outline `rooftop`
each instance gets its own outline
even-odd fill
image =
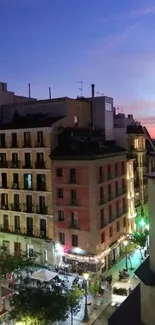
[[[49,127],[56,122],[65,117],[48,117],[48,115],[35,114],[33,115],[29,115],[22,117],[20,117],[20,116],[16,118],[10,123],[0,123],[0,130],[15,129],[34,128]]]
[[[132,124],[134,125],[128,125],[127,128],[127,134],[144,134],[143,127],[140,125]]]
[[[60,134],[59,139],[59,143],[57,147],[51,154],[51,159],[54,160],[91,160],[100,159],[109,156],[124,155],[126,154],[126,150],[118,146],[115,141],[105,141],[104,136],[101,130],[95,133],[95,129],[92,133],[90,129],[85,129],[85,135],[84,133],[84,129],[78,129],[74,131],[65,130]]]

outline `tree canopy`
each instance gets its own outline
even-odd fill
[[[134,232],[131,236],[130,240],[132,240],[130,241],[141,248],[144,248],[146,244],[147,238],[147,233],[145,232]]]
[[[91,295],[95,298],[96,296],[99,292],[101,288],[101,279],[99,275],[98,274],[94,274],[91,279],[91,282],[89,286],[89,291]]]
[[[71,317],[71,324],[73,324],[73,316],[76,316],[80,309],[80,302],[83,295],[83,291],[80,289],[79,288],[77,284],[73,286],[73,288],[69,291],[68,292],[68,305],[70,309]]]
[[[40,287],[25,287],[24,289],[20,290],[19,294],[14,294],[11,300],[11,305],[12,309],[10,313],[10,318],[18,322],[23,322],[24,325],[47,325],[49,321],[53,322],[58,321],[64,321],[68,318],[69,303],[67,294],[62,292],[62,290],[58,287],[51,291],[48,289],[44,289]]]

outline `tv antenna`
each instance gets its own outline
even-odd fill
[[[83,81],[78,81],[76,82],[80,84],[80,88],[79,86],[78,89],[80,92],[80,97],[83,97]]]
[[[98,95],[104,96],[104,93],[96,92],[97,96]]]

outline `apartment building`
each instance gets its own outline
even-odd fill
[[[134,161],[133,159],[129,159],[128,161],[127,159],[127,172],[126,176],[127,182],[127,194],[128,218],[128,229],[129,233],[132,233],[135,229],[135,221],[136,215],[135,202],[135,198],[134,181]]]
[[[126,168],[126,150],[121,148],[113,141],[105,141],[101,130],[96,130],[92,131],[88,129],[73,128],[75,129],[65,129],[59,136],[59,142],[57,147],[51,154],[52,165],[53,199],[53,210],[55,226],[54,236],[56,252],[56,261],[59,265],[64,260],[72,265],[72,270],[76,272],[81,272],[86,268],[92,271],[100,269],[106,269],[119,258],[123,245],[123,241],[128,230],[128,219]]]
[[[38,120],[37,116],[34,123],[34,117],[21,120],[16,123],[4,124],[0,126],[0,244],[5,245],[9,248],[10,252],[16,255],[20,254],[20,251],[27,251],[29,256],[32,256],[33,252],[39,253],[37,262],[43,264],[52,263],[54,254],[53,249],[53,221],[52,198],[51,169],[51,162],[49,157],[51,150],[51,141],[52,127],[58,120],[57,118],[49,119],[51,118]]]

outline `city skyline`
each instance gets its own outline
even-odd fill
[[[31,82],[32,96],[39,98],[47,98],[49,85],[52,89],[52,97],[66,96],[73,97],[80,94],[78,89],[80,85],[76,81],[83,80],[83,96],[90,96],[90,84],[95,82],[96,92],[114,97],[115,107],[120,106],[120,112],[131,113],[144,124],[155,138],[154,124],[155,120],[154,110],[155,96],[154,86],[155,82],[154,71],[155,61],[154,57],[155,51],[155,46],[152,41],[154,28],[155,1],[137,0],[135,4],[133,0],[128,3],[120,0],[116,2],[112,0],[105,4],[100,0],[94,5],[94,0],[89,0],[89,5],[81,0],[73,2],[69,0],[65,2],[61,0],[44,2],[35,0],[31,1],[7,0],[3,4],[1,0],[0,24],[3,35],[1,42],[0,64],[1,72],[1,80],[8,82],[10,89],[23,96],[28,94],[27,84]]]

